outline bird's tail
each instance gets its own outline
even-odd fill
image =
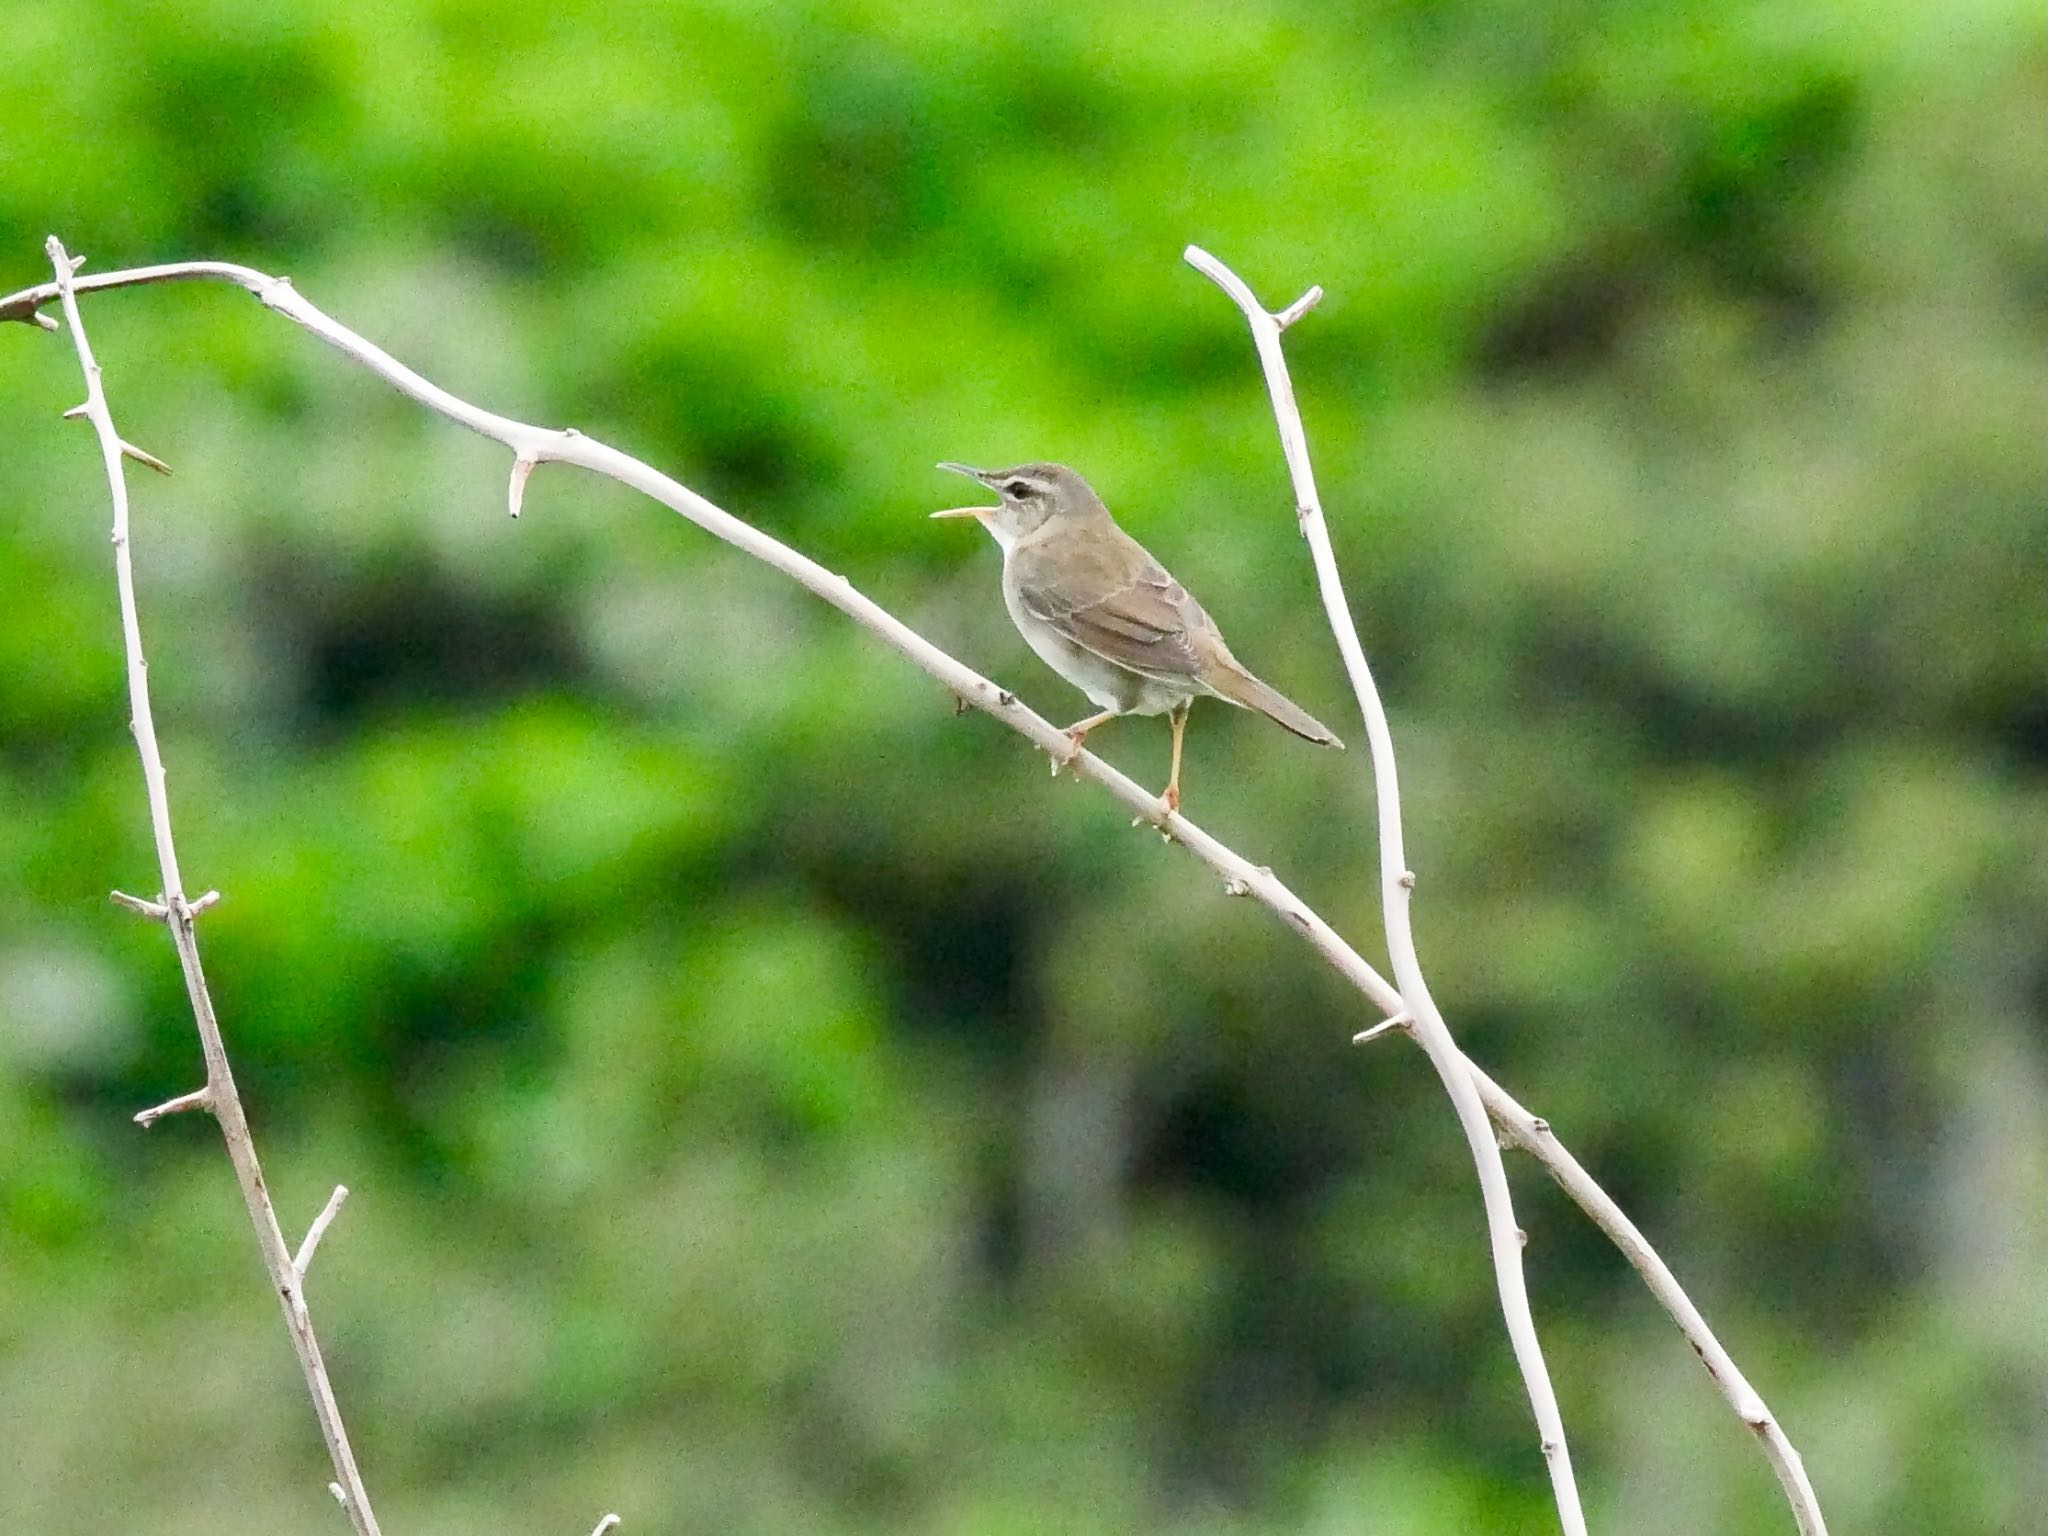
[[[1215,669],[1215,674],[1207,680],[1217,695],[1237,705],[1258,711],[1288,730],[1314,744],[1342,749],[1343,744],[1334,733],[1277,691],[1241,667],[1232,666]]]

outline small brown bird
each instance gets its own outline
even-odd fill
[[[1331,731],[1239,664],[1204,608],[1140,545],[1124,532],[1079,473],[1058,464],[1039,462],[1002,470],[981,470],[948,461],[936,467],[968,476],[998,494],[1000,506],[948,509],[930,514],[935,518],[971,517],[980,521],[1004,551],[1003,598],[1016,626],[1037,655],[1102,709],[1066,730],[1077,750],[1089,732],[1120,714],[1171,715],[1173,764],[1163,798],[1168,810],[1177,810],[1183,731],[1192,700],[1204,694],[1257,711],[1318,746],[1343,746]]]

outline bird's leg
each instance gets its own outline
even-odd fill
[[[1072,749],[1065,759],[1054,756],[1051,767],[1052,776],[1056,778],[1063,764],[1070,764],[1082,749],[1085,738],[1091,731],[1115,718],[1118,711],[1106,710],[1067,727],[1065,732]]]
[[[1170,777],[1162,798],[1166,810],[1170,813],[1177,811],[1180,803],[1180,792],[1178,782],[1182,756],[1183,736],[1192,699],[1183,701],[1171,711],[1172,748]]]

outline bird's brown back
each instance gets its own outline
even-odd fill
[[[1099,518],[1056,520],[1018,542],[1009,555],[1009,574],[1027,611],[1073,643],[1135,673],[1164,680],[1198,678],[1217,663],[1235,665],[1213,621],[1199,603],[1147,551],[1105,515]]]

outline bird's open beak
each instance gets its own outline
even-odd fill
[[[936,511],[929,515],[934,519],[967,518],[980,519],[999,509],[994,507],[963,507]],[[936,467],[942,470],[959,474],[987,484],[987,473],[957,462],[940,462]]]

